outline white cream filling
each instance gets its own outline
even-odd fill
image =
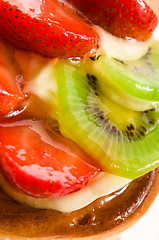
[[[29,80],[26,85],[24,89],[25,92],[29,92],[34,94],[44,101],[51,101],[52,98],[57,97],[53,95],[55,95],[57,91],[57,87],[56,80],[54,76],[54,66],[57,61],[57,59],[53,59],[46,62],[46,65],[43,66],[37,71],[36,75],[32,76],[31,77],[32,71],[32,69],[28,70],[30,71],[30,76]],[[33,59],[36,64],[39,65],[39,59]]]
[[[88,205],[100,197],[108,195],[115,191],[119,190],[129,183],[131,180],[111,174],[104,172],[100,172],[91,179],[85,187],[78,191],[61,197],[34,197],[29,195],[15,187],[12,186],[4,177],[0,172],[0,185],[4,191],[12,198],[18,202],[30,206],[37,208],[44,209],[52,209],[63,212],[72,212],[82,208]],[[61,147],[60,143],[56,143],[43,129],[43,124],[39,121],[25,120],[23,121],[18,121],[14,123],[0,124],[1,126],[6,127],[19,126],[23,126],[27,125],[34,131],[42,136],[42,140],[49,145],[53,145],[60,149]],[[67,146],[64,150],[67,151]]]
[[[146,41],[137,41],[133,39],[125,39],[119,38],[102,29],[101,27],[97,26],[95,26],[95,29],[98,33],[100,37],[100,40],[101,54],[107,55],[109,57],[115,58],[124,61],[132,61],[138,59],[147,53],[149,47],[152,40],[152,38]]]
[[[57,210],[63,212],[70,212],[75,211],[84,207],[88,205],[100,197],[108,195],[120,189],[129,183],[131,180],[120,177],[107,173],[102,172],[97,174],[84,188],[74,193],[70,194],[66,196],[56,198],[52,197],[42,198],[37,198],[26,194],[20,190],[15,188],[9,183],[5,179],[0,173],[0,184],[6,193],[14,199],[19,202],[30,206],[42,209],[52,209]],[[118,38],[103,30],[99,27],[95,27],[100,36],[102,53],[103,52],[107,54],[105,55],[122,60],[135,60],[139,58],[144,55],[147,51],[151,40],[144,42],[139,42],[131,40],[125,40]],[[37,72],[32,76],[28,76],[29,81],[27,83],[25,89],[26,92],[31,92],[36,95],[43,100],[49,102],[53,95],[56,91],[56,84],[53,72],[53,66],[56,60],[46,61],[45,63],[37,58],[30,59],[29,55],[29,63],[28,73],[32,73],[32,69],[37,65]],[[19,58],[17,56],[16,60]],[[20,64],[21,58],[19,62]],[[54,106],[54,100],[53,103]]]
[[[111,194],[111,193],[121,189],[131,181],[130,179],[127,179],[107,173],[101,172],[100,172],[82,189],[78,191],[65,196],[59,197],[54,198],[54,197],[39,198],[33,197],[29,195],[26,194],[20,190],[15,188],[4,178],[2,174],[0,174],[0,184],[2,188],[10,197],[19,202],[26,205],[37,208],[44,209],[52,209],[63,212],[67,213],[68,212],[72,212],[80,209],[88,205],[98,198]]]

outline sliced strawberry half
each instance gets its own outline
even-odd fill
[[[0,39],[0,117],[1,117],[17,109],[20,105],[24,99],[24,97],[21,92],[16,82],[16,79],[19,74],[16,68],[11,60],[11,58],[9,55],[9,50],[11,50],[6,48],[9,46],[5,46],[3,42]]]
[[[62,196],[78,190],[85,186],[88,182],[100,169],[95,165],[93,160],[89,157],[74,144],[70,144],[67,140],[64,141],[56,136],[48,135],[40,122],[34,122],[29,120],[14,124],[18,126],[13,126],[13,124],[4,124],[0,126],[0,155],[1,163],[0,163],[2,171],[7,179],[18,188],[27,193],[33,196],[39,196],[43,197],[50,196]]]
[[[152,32],[156,27],[158,23],[158,20],[152,9],[142,0],[67,0],[71,3],[82,12],[95,24],[102,26],[104,29],[117,36],[123,38],[127,37],[142,41],[146,40],[151,36]]]
[[[3,116],[15,110],[19,107],[22,102],[24,98],[20,92],[14,81],[16,79],[13,79],[9,71],[6,69],[0,66],[0,116]]]
[[[40,54],[46,57],[52,57],[65,58],[77,56],[81,57],[97,47],[97,36],[96,32],[92,29],[91,25],[87,24],[84,20],[77,15],[74,11],[60,3],[56,0],[33,0],[29,1],[23,0],[0,0],[0,31],[3,36],[14,44],[24,49],[32,51]]]

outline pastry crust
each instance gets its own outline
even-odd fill
[[[92,240],[98,239],[98,240],[113,236],[125,230],[141,217],[147,210],[155,198],[159,191],[159,168],[150,173],[136,180],[135,180],[126,187],[121,190],[110,195],[99,199],[95,201],[91,204],[84,208],[74,212],[66,214],[51,210],[40,210],[22,205],[9,198],[1,189],[0,193],[0,240],[48,240],[63,239],[68,240],[72,239]]]

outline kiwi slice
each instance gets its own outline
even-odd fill
[[[55,73],[57,81],[57,98],[59,110],[58,120],[60,125],[60,129],[63,135],[71,139],[79,145],[89,154],[99,162],[101,168],[111,173],[119,175],[123,177],[134,179],[148,172],[158,166],[159,166],[159,112],[154,109],[140,112],[124,108],[108,98],[102,92],[98,81],[94,75],[90,75],[80,69],[65,62],[57,65]]]
[[[109,58],[105,56],[101,56],[95,61],[90,61],[86,64],[87,72],[96,76],[98,79],[102,89],[108,97],[122,105],[137,111],[143,111],[147,109],[153,108],[157,108],[159,105],[159,42],[155,41],[149,49],[147,53],[141,58],[135,61],[127,62],[129,61],[121,61],[117,59]]]

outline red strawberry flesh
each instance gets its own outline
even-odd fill
[[[35,52],[40,54],[46,57],[52,57],[65,58],[79,56],[77,57],[82,57],[88,52],[95,50],[97,47],[97,36],[96,32],[92,28],[92,26],[88,24],[81,18],[72,10],[67,7],[65,7],[55,0],[34,0],[30,1],[22,0],[0,0],[0,31],[3,37],[7,39],[17,46],[27,50]]]
[[[5,46],[3,42],[0,41],[0,117],[1,117],[10,113],[18,109],[19,105],[20,106],[24,99],[24,97],[21,92],[16,82],[16,79],[18,75],[20,76],[18,71],[17,70],[14,66],[10,56],[9,55],[9,50],[11,49],[7,49],[8,45]]]
[[[153,11],[144,1],[140,0],[83,0],[67,0],[72,4],[78,9],[95,24],[99,25],[109,32],[118,37],[125,38],[127,37],[142,41],[149,39],[153,31],[156,27],[158,23],[157,17]]]
[[[3,116],[13,111],[19,107],[22,102],[24,98],[20,92],[18,92],[18,87],[17,89],[15,84],[9,72],[5,69],[6,68],[0,67],[0,116]],[[12,86],[12,90],[11,88]]]
[[[35,122],[28,120],[29,121],[24,121],[14,124],[2,124],[0,127],[0,147],[1,167],[2,171],[8,180],[15,186],[28,194],[38,197],[57,196],[65,195],[78,190],[85,186],[92,177],[99,171],[98,167],[92,164],[91,160],[84,152],[74,145],[70,145],[67,140],[63,141],[52,135],[51,137],[45,132],[40,122]]]

